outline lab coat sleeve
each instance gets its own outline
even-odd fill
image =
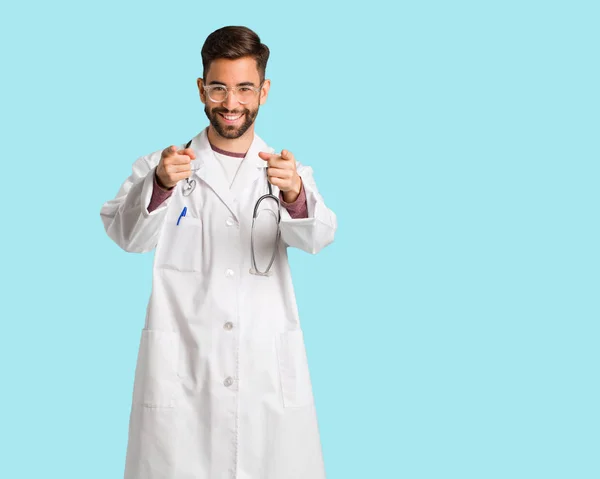
[[[293,219],[285,208],[282,208],[282,215],[280,224],[281,236],[287,246],[295,247],[312,254],[316,254],[327,245],[333,242],[337,226],[337,218],[333,211],[328,208],[318,190],[313,177],[313,171],[311,167],[303,165],[296,161],[297,171],[302,179],[305,190],[308,212],[308,218]]]
[[[154,182],[154,173],[160,159],[161,151],[141,157],[134,162],[132,169],[132,173],[121,186],[115,198],[107,202],[102,206],[100,215],[108,236],[120,247],[126,251],[141,253],[150,251],[155,248],[167,210],[169,197],[155,210],[148,212],[147,208],[151,200]]]

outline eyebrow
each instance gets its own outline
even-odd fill
[[[248,82],[242,82],[237,84],[236,86],[240,87],[243,86],[255,86],[253,82],[246,81]],[[223,82],[217,81],[212,81],[208,84],[211,85],[221,85],[225,86],[227,85]]]

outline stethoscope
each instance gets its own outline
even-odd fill
[[[183,196],[187,197],[192,193],[196,186],[196,180],[194,179],[190,179],[190,177],[186,178],[186,183],[187,184],[183,185],[182,192]],[[191,139],[186,145],[184,149],[186,149],[191,145],[192,141]]]
[[[276,257],[280,236],[280,231],[281,211],[279,198],[272,193],[272,185],[268,180],[267,169],[265,167],[265,176],[268,192],[257,200],[253,212],[251,230],[251,267],[249,271],[251,274],[259,276],[270,276],[271,272],[270,270]],[[260,204],[266,200],[270,200],[275,201],[277,208],[277,215],[273,210],[269,209],[262,210],[274,215],[277,225],[277,231],[275,237],[273,248],[273,253],[267,267],[264,271],[259,270],[256,264],[254,242],[255,221],[258,216]],[[183,196],[188,197],[194,190],[197,184],[196,180],[188,177],[185,184],[181,187]],[[186,150],[191,145],[192,139],[185,146]]]

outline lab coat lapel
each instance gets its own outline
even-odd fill
[[[195,170],[195,175],[201,180],[209,186],[227,207],[235,218],[239,221],[238,207],[234,195],[230,189],[224,174],[210,146],[207,135],[207,128],[197,135],[193,140],[190,146],[196,153],[196,159],[192,163],[192,169]]]
[[[265,169],[267,166],[267,162],[260,158],[257,154],[261,151],[270,152],[272,151],[260,137],[255,134],[253,141],[244,159],[241,164],[239,169],[231,186],[231,190],[234,195],[239,198],[243,191],[247,188],[262,175],[265,176]]]

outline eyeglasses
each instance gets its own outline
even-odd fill
[[[230,90],[234,92],[237,99],[240,104],[246,104],[253,100],[257,93],[259,93],[263,84],[262,82],[259,87],[248,86],[248,85],[232,87],[227,87],[223,85],[213,85],[203,86],[205,92],[207,93],[210,100],[217,103],[223,103],[227,98]]]

